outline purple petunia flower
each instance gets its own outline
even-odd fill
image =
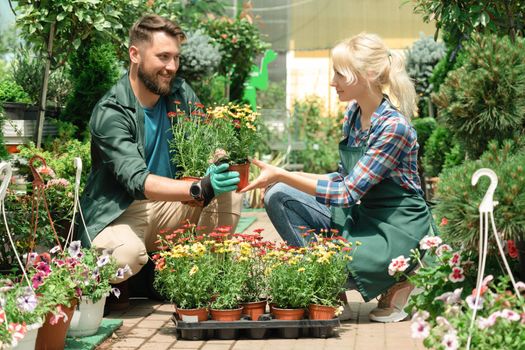
[[[31,292],[32,293],[27,293],[17,298],[17,306],[22,310],[26,312],[33,312],[37,306],[38,304],[38,300],[35,294]]]
[[[119,289],[117,288],[112,288],[111,291],[111,293],[113,293],[117,299],[119,298],[121,293]]]
[[[78,241],[72,241],[69,246],[68,249],[69,255],[72,257],[79,257],[79,254],[81,254],[81,241],[77,240]]]
[[[98,267],[102,267],[108,263],[109,263],[110,259],[110,256],[108,255],[102,255],[97,261],[97,265]]]

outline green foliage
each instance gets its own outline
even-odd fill
[[[313,287],[305,272],[310,262],[307,261],[304,256],[299,255],[289,258],[292,260],[276,263],[271,269],[269,276],[269,290],[271,301],[279,308],[303,308],[308,306],[312,297],[312,291]]]
[[[0,81],[0,102],[10,102],[29,103],[33,102],[27,93],[23,89],[19,84],[12,80],[5,79],[5,80]]]
[[[7,53],[12,52],[16,44],[16,32],[14,26],[13,27],[9,27],[5,28],[1,31],[0,32],[0,57],[1,57]]]
[[[441,173],[436,194],[438,201],[434,211],[438,222],[446,218],[447,224],[441,227],[442,237],[453,244],[462,244],[465,248],[474,250],[478,248],[479,228],[479,214],[478,207],[488,187],[489,179],[483,176],[474,188],[470,183],[472,174],[479,168],[489,168],[495,171],[499,180],[493,199],[500,203],[494,209],[495,222],[498,231],[504,239],[525,239],[525,218],[523,214],[525,210],[525,147],[512,141],[505,141],[500,148],[497,142],[493,141],[489,145],[488,149],[479,160],[465,162],[461,165],[446,169]]]
[[[118,62],[115,45],[99,40],[83,41],[78,50],[70,56],[69,61],[70,68],[68,74],[73,90],[70,95],[65,109],[62,115],[62,119],[72,122],[81,130],[85,129],[94,107],[98,101],[113,85],[118,80],[120,72]]]
[[[3,290],[2,295],[2,308],[7,322],[15,324],[24,324],[28,326],[28,331],[34,327],[39,326],[47,313],[50,311],[42,302],[42,296],[37,296],[27,285],[25,280],[17,284],[8,279],[3,279],[0,286]],[[8,331],[8,327],[3,326],[0,330],[0,340],[4,344],[13,346],[12,342],[13,338],[11,332]]]
[[[195,81],[190,81],[189,83],[202,103],[207,106],[211,106],[217,104],[226,104],[228,101],[225,96],[225,89],[227,82],[226,77],[215,74],[211,76],[206,77],[201,80]]]
[[[484,31],[490,33],[514,35],[512,34],[524,36],[524,29],[521,24],[525,22],[525,3],[520,0],[502,1],[494,0],[416,0],[414,6],[414,12],[423,15],[423,20],[428,23],[435,22],[437,29],[443,31],[445,41],[449,47],[456,47],[464,38],[468,38],[473,32],[479,32]]]
[[[439,247],[432,247],[425,252],[425,262],[422,262],[416,273],[408,276],[408,280],[416,287],[422,291],[410,298],[406,310],[423,310],[429,313],[429,317],[432,318],[443,315],[447,307],[447,303],[435,299],[446,293],[452,293],[455,291],[458,293],[457,298],[466,297],[475,285],[477,271],[471,262],[475,257],[470,253],[452,250],[450,246],[445,244]],[[458,268],[462,269],[461,273],[464,277],[464,280],[450,278],[453,268]],[[420,260],[420,250],[414,250],[411,255],[411,259],[415,262]]]
[[[82,294],[82,298],[86,298],[95,303],[103,297],[107,296],[112,290],[111,281],[115,280],[118,268],[115,258],[106,252],[99,253],[101,252],[96,248],[92,247],[88,249],[82,249],[82,257],[79,259],[89,273],[89,278],[85,279],[79,287]]]
[[[41,97],[41,93],[43,78],[44,64],[44,60],[34,54],[31,50],[21,47],[17,49],[15,58],[12,67],[12,77],[23,89],[30,97],[33,104],[37,104]],[[64,72],[64,68],[60,67],[50,73],[47,94],[47,103],[60,107],[64,105],[71,85]]]
[[[470,343],[472,349],[488,350],[493,349],[521,349],[525,338],[521,316],[525,305],[524,298],[515,295],[508,277],[500,277],[497,282],[484,282],[482,299],[483,307],[475,313],[477,322],[471,327],[473,311],[467,299],[472,303],[471,295],[448,306],[442,316],[416,320],[416,322],[429,328],[429,334],[424,340],[425,347],[435,349],[446,349],[445,341],[454,342],[459,350],[465,348],[470,334],[472,335]],[[419,312],[417,316],[424,315]]]
[[[5,160],[9,158],[9,155],[5,146],[3,127],[5,123],[5,118],[2,106],[0,104],[0,132],[1,130],[0,134],[0,160]]]
[[[439,117],[450,130],[452,134],[462,145],[471,158],[476,158],[485,150],[488,143],[491,139],[501,140],[512,137],[514,133],[522,134],[525,129],[525,40],[520,38],[513,44],[508,37],[484,36],[474,36],[473,41],[466,46],[466,57],[461,67],[450,72],[440,90],[433,96],[433,100],[440,109]]]
[[[428,140],[437,126],[436,120],[430,116],[425,118],[416,118],[412,119],[412,122],[417,134],[417,139],[419,146],[418,157],[420,160],[425,152],[425,146]]]
[[[173,162],[177,167],[176,177],[203,177],[210,164],[209,162],[212,158],[215,151],[218,147],[219,129],[208,119],[203,110],[204,106],[198,104],[192,105],[190,101],[190,110],[187,116],[183,110],[176,111],[173,115],[169,114],[172,124],[172,128],[173,138],[170,142],[170,147]]]
[[[315,173],[326,173],[336,171],[339,160],[338,145],[338,141],[341,137],[341,126],[340,122],[344,118],[340,115],[336,118],[329,116],[322,115],[322,102],[320,98],[316,97],[310,97],[302,101],[298,101],[294,103],[292,119],[292,124],[293,140],[304,140],[305,144],[305,149],[301,150],[295,150],[291,151],[290,160],[294,163],[304,164],[304,172]]]
[[[261,40],[261,35],[257,26],[251,21],[250,17],[236,19],[224,18],[213,19],[203,23],[202,26],[209,35],[219,43],[222,58],[218,73],[231,78],[230,101],[241,100],[242,96],[243,86],[250,72],[256,56],[264,51],[269,46]]]
[[[221,54],[218,46],[209,36],[204,33],[202,29],[200,29],[193,32],[186,33],[187,37],[187,41],[182,46],[182,53],[181,63],[177,75],[182,77],[192,84],[212,75],[219,64],[221,60]]]
[[[266,109],[281,109],[285,108],[286,104],[286,83],[284,80],[280,82],[269,82],[268,89],[266,90],[257,90],[257,104],[259,108]]]
[[[175,21],[180,24],[185,31],[197,28],[209,16],[222,16],[224,13],[224,5],[221,1],[211,0],[188,1],[174,0],[164,0],[160,1],[151,1],[151,12],[155,13]]]
[[[452,156],[449,156],[454,148],[456,147],[457,143],[454,139],[450,130],[445,127],[438,125],[433,131],[425,144],[425,149],[423,155],[423,168],[427,176],[431,177],[438,176],[443,169],[446,159],[451,159],[447,165],[453,165],[461,163],[462,158],[458,159],[458,163],[452,163]],[[458,158],[454,152],[454,159]],[[457,149],[453,152],[459,151]]]
[[[245,286],[249,277],[250,264],[247,262],[243,262],[237,261],[234,257],[227,253],[224,254],[216,254],[217,262],[220,272],[213,286],[213,294],[218,296],[217,298],[211,302],[210,307],[213,309],[219,309],[223,310],[228,309],[237,309],[244,296]],[[255,278],[260,278],[260,276],[256,276]]]
[[[97,34],[118,44],[121,50],[127,52],[126,47],[127,32],[133,23],[146,9],[144,2],[137,0],[59,0],[35,2],[31,0],[18,0],[16,9],[17,13],[16,21],[22,39],[34,46],[36,51],[42,53],[46,52],[47,44],[53,22],[56,26],[53,45],[52,68],[65,64],[71,53],[80,48],[82,41]]]
[[[425,36],[421,32],[420,37],[407,52],[406,61],[406,67],[408,75],[412,78],[415,84],[416,91],[419,95],[418,108],[420,117],[424,117],[427,116],[429,98],[432,91],[432,85],[429,80],[432,75],[433,70],[435,66],[445,54],[445,46],[442,42],[437,42],[430,36]]]

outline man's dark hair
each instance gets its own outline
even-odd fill
[[[134,23],[129,32],[129,46],[136,45],[142,42],[151,42],[151,37],[154,32],[163,32],[175,38],[179,38],[183,42],[186,38],[186,37],[180,26],[175,22],[154,14],[149,14],[144,16]]]

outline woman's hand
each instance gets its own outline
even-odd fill
[[[243,193],[257,188],[261,188],[265,189],[270,185],[274,183],[279,181],[280,176],[285,170],[271,165],[263,162],[253,158],[250,162],[260,168],[260,175],[253,181],[249,184],[242,190],[239,192]]]

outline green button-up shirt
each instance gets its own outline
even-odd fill
[[[144,111],[134,94],[127,74],[125,74],[96,105],[91,116],[89,127],[91,135],[91,170],[80,202],[87,228],[87,232],[92,239],[109,224],[121,215],[134,200],[145,199],[144,186],[146,178],[150,172],[146,166],[144,144],[145,140]],[[175,78],[172,85],[172,91],[170,95],[162,98],[166,99],[167,111],[183,110],[188,112],[188,102],[196,103],[198,99],[191,87],[185,83],[184,79]],[[78,236],[82,241],[83,246],[89,246],[84,225],[80,222]]]

